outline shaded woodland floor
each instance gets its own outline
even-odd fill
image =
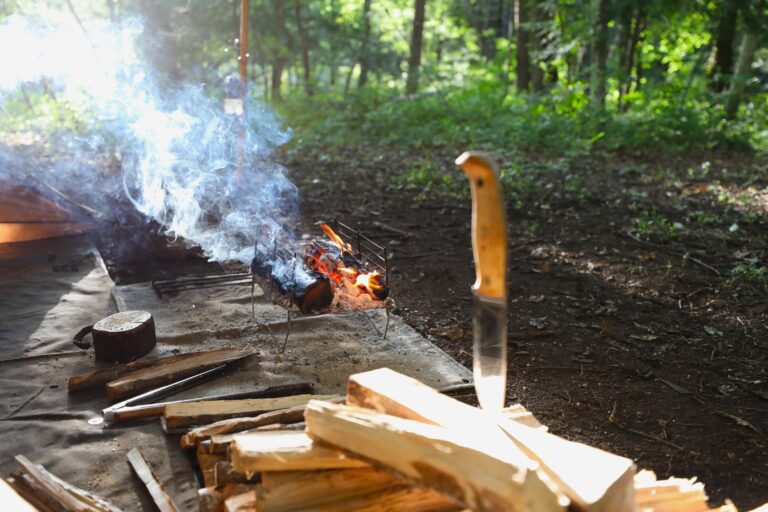
[[[760,191],[768,184],[768,163],[754,158],[735,155],[693,155],[664,159],[617,155],[561,161],[529,161],[504,173],[509,206],[510,355],[508,400],[522,402],[557,434],[632,457],[641,468],[653,469],[661,476],[695,476],[704,482],[714,503],[730,497],[740,507],[753,507],[768,500],[768,461],[765,456],[768,430],[768,340],[765,261],[767,249],[765,214],[768,200]],[[339,152],[294,148],[282,158],[303,195],[303,214],[309,230],[313,221],[341,219],[389,246],[392,256],[391,294],[406,320],[466,366],[471,367],[471,284],[474,280],[470,236],[470,203],[464,178],[452,165],[457,151],[436,149],[428,153],[371,149]]]

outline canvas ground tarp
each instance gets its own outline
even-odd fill
[[[0,387],[0,473],[6,478],[13,469],[13,455],[22,454],[64,479],[108,499],[125,510],[154,510],[139,481],[130,471],[124,455],[133,447],[140,447],[181,509],[196,510],[196,482],[190,455],[179,448],[179,437],[164,435],[157,420],[127,423],[108,428],[90,424],[109,403],[101,390],[68,395],[66,385],[68,376],[94,369],[93,353],[76,350],[70,341],[75,331],[120,308],[145,309],[156,315],[159,345],[148,357],[229,346],[251,346],[258,356],[252,364],[220,379],[180,394],[178,398],[250,389],[283,383],[307,381],[315,383],[318,393],[342,393],[348,374],[386,365],[438,387],[468,381],[472,374],[413,330],[397,317],[392,317],[387,338],[381,336],[386,320],[383,310],[293,318],[285,353],[279,354],[287,328],[285,311],[267,302],[258,292],[255,321],[251,319],[250,286],[185,291],[175,296],[157,297],[148,283],[115,288],[88,242],[81,238],[54,240],[13,247],[0,245]]]

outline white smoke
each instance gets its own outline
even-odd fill
[[[286,227],[298,212],[298,193],[283,167],[269,160],[275,148],[289,140],[290,134],[266,105],[248,93],[243,117],[227,114],[223,107],[223,78],[220,84],[165,84],[142,56],[139,43],[144,34],[141,22],[133,20],[115,24],[101,21],[85,22],[83,27],[66,19],[41,21],[12,16],[0,22],[0,116],[5,102],[18,96],[22,89],[50,91],[58,101],[77,106],[83,128],[50,138],[55,151],[49,162],[49,175],[57,182],[78,180],[76,187],[83,193],[96,188],[100,193],[124,191],[138,210],[160,223],[169,236],[177,236],[201,247],[210,260],[250,262],[254,254],[254,243],[269,249],[289,231]],[[112,153],[120,160],[122,171],[119,184],[89,164]],[[0,145],[0,163],[12,161],[14,155]],[[294,266],[276,265],[296,273]],[[242,174],[237,170],[242,161]]]

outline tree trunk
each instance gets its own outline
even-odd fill
[[[738,2],[735,0],[722,0],[716,12],[717,18],[716,27],[714,35],[715,48],[714,55],[714,64],[711,71],[711,75],[710,88],[716,92],[721,92],[725,90],[728,85],[728,77],[733,73],[734,47],[735,38],[738,14]]]
[[[271,97],[272,101],[281,101],[281,89],[282,83],[283,67],[282,60],[279,59],[274,62],[272,66],[271,87]]]
[[[593,6],[596,16],[593,31],[593,42],[594,48],[593,55],[591,89],[592,106],[602,111],[605,107],[605,102],[607,82],[608,31],[609,15],[608,17],[609,0],[593,0]]]
[[[531,83],[533,92],[542,92],[544,89],[544,71],[542,67],[542,54],[544,47],[544,43],[541,36],[541,30],[538,29],[539,23],[545,20],[545,15],[539,2],[535,1],[529,5],[530,11],[530,20],[535,30],[529,30],[529,33],[530,63]]]
[[[282,78],[284,70],[288,62],[286,58],[286,53],[291,53],[292,44],[290,36],[286,28],[285,19],[285,6],[283,0],[272,0],[273,18],[279,42],[283,44],[285,48],[282,48],[278,45],[273,49],[274,53],[272,68],[272,74],[271,95],[272,101],[281,101]]]
[[[741,46],[735,72],[732,78],[725,109],[728,119],[735,119],[741,99],[748,80],[757,47],[758,39],[758,33],[749,27],[744,35]]]
[[[358,88],[363,88],[367,82],[370,60],[369,49],[371,29],[370,13],[371,11],[371,0],[364,0],[362,16],[363,26],[363,30],[360,54],[360,73],[358,81]],[[354,69],[354,63],[351,68]]]
[[[411,41],[410,46],[410,55],[408,65],[408,74],[406,88],[406,94],[415,94],[418,90],[419,73],[420,69],[423,38],[423,32],[425,17],[425,8],[426,0],[414,0],[414,6],[415,14],[413,24]]]
[[[313,95],[313,90],[311,80],[311,70],[309,52],[309,37],[306,28],[303,24],[301,13],[301,0],[294,0],[294,7],[295,19],[301,48],[301,52],[303,71],[304,88],[307,95]]]
[[[515,0],[515,24],[517,28],[516,47],[517,64],[516,65],[516,87],[519,92],[530,90],[530,84],[531,78],[530,74],[529,37],[527,25],[528,21],[528,0]]]
[[[619,72],[619,87],[618,108],[619,112],[626,112],[627,106],[624,102],[624,97],[629,93],[631,82],[630,80],[634,66],[635,54],[644,29],[643,19],[644,11],[641,3],[638,7],[637,15],[633,21],[631,17],[625,20],[627,24],[625,28],[626,32],[626,38],[622,37],[623,43],[618,49],[620,53]]]

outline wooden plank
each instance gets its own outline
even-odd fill
[[[201,442],[217,435],[226,435],[253,429],[273,424],[290,424],[303,422],[306,404],[299,406],[270,412],[252,417],[246,417],[222,420],[217,422],[190,430],[186,435],[182,436],[181,443],[182,448],[192,448]],[[337,398],[336,402],[343,399]]]
[[[213,486],[216,484],[215,477],[215,465],[219,462],[226,461],[228,458],[226,452],[222,453],[213,453],[206,448],[205,443],[209,443],[209,441],[198,444],[196,452],[197,461],[206,487]]]
[[[338,450],[314,443],[305,432],[289,431],[268,431],[249,434],[240,434],[235,436],[230,448],[230,459],[235,470],[246,475],[264,471],[286,471],[368,467],[369,464],[350,457]]]
[[[220,487],[231,484],[252,484],[259,483],[260,479],[256,476],[249,478],[244,474],[235,470],[230,462],[226,460],[215,463],[213,471],[214,475],[214,484],[216,487]]]
[[[170,404],[166,406],[164,416],[166,425],[169,429],[202,425],[224,419],[255,415],[304,405],[312,399],[323,399],[334,398],[336,396],[303,394],[287,397],[256,399],[205,401]]]
[[[546,431],[549,429],[540,423],[536,417],[521,404],[515,404],[502,409],[502,415],[506,418],[517,422],[532,428],[540,429]]]
[[[43,466],[34,464],[21,454],[14,458],[23,473],[39,487],[50,499],[65,510],[71,510],[87,512],[122,512],[118,508],[113,506],[104,500],[72,485],[65,482],[49,472]]]
[[[4,510],[15,512],[35,512],[39,510],[39,507],[34,506],[17,492],[6,480],[0,478],[0,502]]]
[[[589,512],[628,512],[634,510],[634,482],[635,468],[632,460],[583,444],[568,441],[539,429],[534,429],[505,418],[494,418],[481,410],[464,404],[442,394],[416,380],[386,368],[354,375],[349,378],[347,400],[349,404],[365,407],[396,416],[441,426],[451,429],[460,425],[472,424],[478,436],[496,435],[489,426],[494,424],[504,432],[524,454],[540,463],[542,472],[565,493],[575,505]]]
[[[562,499],[540,479],[536,471],[537,465],[519,452],[511,442],[498,444],[498,437],[478,435],[473,424],[463,423],[464,429],[450,430],[437,426],[378,413],[370,410],[316,401],[308,403],[305,415],[308,435],[314,440],[326,443],[393,471],[416,484],[427,486],[453,499],[476,512],[499,511],[530,512],[564,511],[568,501]]]
[[[154,502],[160,512],[178,512],[178,508],[165,490],[162,484],[141,452],[138,448],[134,448],[127,453],[128,460],[131,466],[139,478],[141,479]]]
[[[455,504],[440,494],[429,489],[404,485],[400,485],[345,499],[339,502],[316,506],[312,508],[312,512],[461,512],[459,511],[470,512]],[[304,509],[293,509],[297,512]]]
[[[236,349],[226,348],[217,350],[187,354],[186,357],[126,374],[106,384],[107,394],[112,401],[123,399],[160,386],[169,384],[228,362],[244,358],[252,354],[251,350],[240,348]]]
[[[122,375],[161,364],[164,359],[158,360],[140,360],[125,364],[117,365],[106,369],[96,370],[82,374],[69,377],[68,384],[68,391],[71,393],[101,388],[109,382],[116,379]],[[182,356],[175,356],[167,359],[173,359]]]
[[[35,481],[27,475],[20,472],[14,472],[8,481],[13,488],[25,499],[42,512],[69,512],[56,498],[49,495],[46,490]]]

